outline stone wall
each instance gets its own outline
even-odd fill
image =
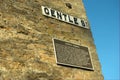
[[[87,29],[79,27],[50,18],[43,15],[42,14],[41,6],[46,6],[70,15],[87,20],[86,13],[83,5],[82,0],[0,0],[0,80],[103,80],[103,77],[101,71],[101,66],[97,55],[96,50],[90,29]],[[51,39],[56,38],[74,43],[79,45],[86,46],[89,48],[91,56],[92,56],[92,62],[94,67],[94,71],[85,70],[57,65],[56,62],[54,52],[53,43]],[[71,8],[70,6],[66,4],[71,4]]]

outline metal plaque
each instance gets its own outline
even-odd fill
[[[91,60],[89,51],[87,47],[81,46],[67,42],[56,39],[53,39],[54,43],[54,45],[55,49],[54,47],[56,59],[57,64],[64,65],[65,66],[69,66],[73,67],[86,69],[93,70],[93,68]]]

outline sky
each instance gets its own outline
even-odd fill
[[[94,41],[96,46],[99,59],[102,66],[102,73],[104,77],[104,80],[120,80],[119,74],[120,70],[119,68],[120,66],[119,62],[120,58],[118,57],[120,57],[119,48],[120,43],[119,42],[120,35],[118,34],[120,34],[119,30],[120,24],[120,10],[119,12],[120,8],[119,9],[120,5],[120,1],[118,0],[83,0],[84,5],[86,10],[87,16],[90,23],[91,29],[93,35]]]

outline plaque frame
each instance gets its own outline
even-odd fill
[[[82,69],[87,70],[94,71],[94,68],[91,54],[89,47],[78,45],[78,44],[67,41],[55,38],[52,38],[54,51],[56,63],[57,65],[66,66],[74,68]],[[58,62],[57,58],[57,54],[55,46],[55,40],[57,40],[67,43],[75,45],[82,47],[86,47],[88,50],[88,54],[89,54],[92,67],[92,68],[80,66],[76,66],[76,65],[69,64]]]

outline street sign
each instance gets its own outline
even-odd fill
[[[49,17],[54,18],[61,21],[71,24],[85,28],[89,29],[87,22],[82,19],[78,18],[68,15],[56,10],[43,6],[41,6],[42,10],[42,14]]]

